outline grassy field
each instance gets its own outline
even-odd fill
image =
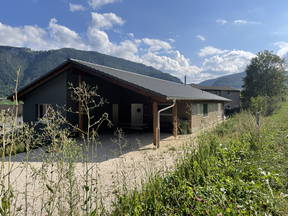
[[[244,112],[230,119],[210,132],[203,133],[197,140],[199,147],[191,153],[187,153],[185,157],[178,165],[176,170],[168,176],[153,176],[149,182],[142,186],[142,190],[119,195],[117,201],[114,205],[113,215],[228,215],[286,215],[288,211],[288,122],[288,103],[286,102],[271,117],[261,118],[261,126],[257,127],[254,116]]]

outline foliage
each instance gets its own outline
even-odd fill
[[[170,81],[181,82],[179,79],[167,73],[164,73],[152,67],[145,66],[145,65],[114,57],[96,52],[84,51],[66,48],[62,49],[46,51],[31,51],[30,49],[22,48],[0,46],[0,96],[6,96],[11,93],[16,76],[15,71],[21,66],[20,83],[21,88],[54,68],[69,58],[74,58],[119,69],[125,70]]]
[[[189,121],[185,119],[180,119],[178,120],[179,124],[178,129],[179,134],[190,134],[191,132],[189,126]]]
[[[188,152],[184,159],[178,165],[175,171],[169,175],[162,177],[158,175],[151,177],[150,181],[144,185],[141,191],[134,191],[119,196],[111,215],[281,215],[288,210],[287,189],[286,185],[288,178],[287,173],[288,141],[287,137],[288,131],[288,118],[286,111],[288,107],[287,103],[271,117],[260,120],[262,127],[256,127],[255,118],[249,113],[241,113],[228,120],[211,132],[201,135],[198,139],[199,147],[192,152]]]
[[[91,148],[97,148],[97,130],[104,121],[109,121],[108,116],[103,116],[97,120],[96,129],[93,129],[93,137],[88,133],[80,139],[73,138],[71,129],[61,110],[55,111],[52,106],[48,106],[47,112],[35,125],[29,124],[17,125],[17,108],[15,113],[8,110],[2,110],[0,113],[0,137],[1,145],[0,150],[1,154],[0,179],[0,215],[95,215],[104,214],[103,204],[98,189],[98,172],[97,165],[89,160]],[[72,92],[76,99],[83,105],[81,113],[86,116],[88,120],[85,128],[91,128],[92,125],[91,120],[95,118],[87,113],[85,113],[102,105],[105,100],[97,93],[95,87],[90,87],[83,82],[81,85],[76,87],[72,87]],[[13,162],[12,155],[20,151],[27,151],[19,166]],[[38,149],[37,155],[30,158],[31,149],[40,145],[45,148]],[[24,178],[20,188],[14,185],[20,181],[16,179],[24,173]],[[30,159],[35,160],[40,159],[41,163],[31,163]],[[94,101],[100,98],[100,103]],[[32,183],[27,179],[33,179]],[[77,126],[74,126],[75,131]]]
[[[287,77],[286,65],[283,59],[269,51],[258,52],[257,56],[252,59],[250,64],[246,67],[246,76],[244,79],[244,83],[243,87],[244,89],[242,93],[242,104],[244,108],[250,107],[251,98],[260,96],[269,97],[280,96],[284,94],[287,88]]]
[[[282,97],[276,96],[271,97],[265,96],[256,96],[258,97],[253,97],[251,98],[250,107],[251,112],[255,114],[257,112],[261,112],[259,113],[263,115],[266,116],[273,114],[273,112],[279,108],[279,105],[282,100]]]

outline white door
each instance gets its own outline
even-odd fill
[[[133,126],[142,125],[143,123],[143,104],[131,104],[131,125]]]
[[[118,104],[113,104],[112,110],[112,114],[113,122],[114,124],[118,124],[119,122],[119,109]]]

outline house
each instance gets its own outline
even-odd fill
[[[24,102],[23,111],[23,118],[24,122],[33,122],[38,120],[45,112],[46,105],[59,106],[78,107],[77,103],[71,99],[71,93],[69,89],[69,83],[76,86],[83,81],[92,86],[98,86],[98,93],[109,101],[109,103],[98,109],[95,115],[101,115],[104,111],[108,113],[114,125],[127,128],[136,129],[147,129],[153,132],[153,143],[158,146],[159,142],[160,129],[165,130],[160,126],[165,126],[165,129],[172,131],[175,137],[178,133],[178,127],[185,122],[190,133],[199,129],[223,120],[223,111],[224,103],[229,102],[230,100],[192,87],[181,84],[108,67],[74,59],[69,59],[62,64],[30,84],[19,90],[18,95],[18,99]],[[85,123],[85,119],[79,114],[65,112],[64,115],[68,121],[82,128]],[[12,99],[13,95],[8,97]]]
[[[236,111],[240,109],[240,89],[232,88],[233,87],[217,86],[202,86],[194,84],[190,84],[192,87],[197,88],[210,93],[215,94],[220,96],[231,100],[231,101],[225,104],[224,109],[227,111]]]

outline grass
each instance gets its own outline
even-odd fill
[[[288,103],[286,102],[273,116],[262,118],[260,128],[256,127],[255,118],[249,113],[240,113],[212,131],[198,137],[198,148],[191,153],[187,153],[185,157],[177,166],[176,170],[167,176],[152,176],[148,183],[144,184],[141,191],[134,191],[118,196],[118,200],[114,204],[112,215],[284,215],[288,210],[288,188],[287,184],[288,176],[288,117],[287,113]]]

